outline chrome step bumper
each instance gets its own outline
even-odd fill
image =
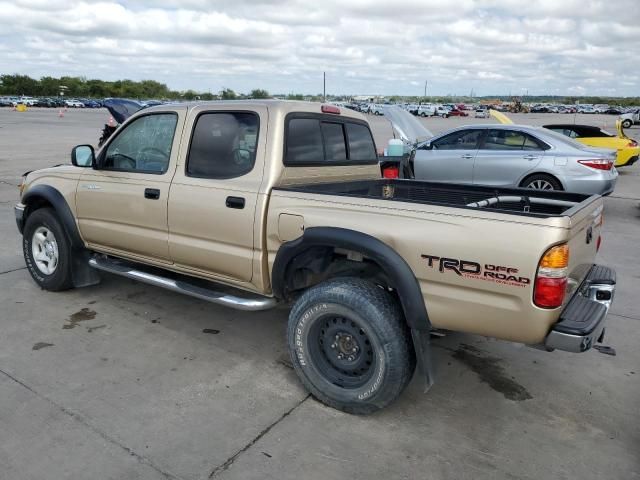
[[[277,305],[277,299],[269,297],[261,297],[249,294],[245,297],[198,286],[186,280],[178,280],[145,271],[133,264],[107,257],[94,257],[89,260],[90,267],[159,287],[201,299],[210,302],[245,311],[255,311],[271,309]]]
[[[615,271],[607,267],[594,265],[589,272],[586,278],[576,293],[567,304],[561,314],[559,321],[555,324],[545,340],[545,346],[547,350],[557,349],[576,353],[585,351],[591,348],[595,342],[603,340],[606,317],[614,297],[616,281]]]

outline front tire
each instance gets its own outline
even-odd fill
[[[63,228],[56,215],[54,210],[49,208],[43,208],[35,211],[28,216],[23,233],[23,253],[28,270],[34,280],[41,288],[51,291],[59,291],[68,289],[73,286],[71,268],[71,252],[70,243]]]
[[[627,119],[622,122],[622,127],[626,129],[626,128],[630,128],[632,125],[632,121]]]
[[[303,293],[295,303],[289,317],[288,330],[288,345],[294,369],[307,389],[320,401],[331,407],[353,414],[369,414],[390,404],[398,397],[411,380],[415,367],[415,355],[410,339],[410,333],[397,302],[388,291],[367,281],[355,278],[337,278],[312,287]]]

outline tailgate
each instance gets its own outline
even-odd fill
[[[589,270],[593,266],[599,245],[603,218],[603,198],[598,196],[592,196],[581,204],[576,212],[570,216],[569,247],[569,280],[568,285],[569,291],[566,297],[568,300],[585,278]]]

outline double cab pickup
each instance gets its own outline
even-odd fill
[[[465,332],[551,349],[584,352],[604,335],[605,318],[614,295],[615,274],[610,268],[594,264],[603,224],[603,199],[596,195],[476,186],[381,178],[376,146],[366,118],[357,112],[319,103],[272,101],[225,101],[167,105],[144,109],[132,116],[96,151],[88,144],[73,148],[70,164],[31,172],[22,179],[20,201],[15,208],[17,225],[23,237],[24,259],[34,281],[45,290],[57,291],[98,283],[101,270],[234,308],[257,311],[290,304],[287,342],[294,368],[306,388],[323,403],[351,413],[366,414],[387,406],[402,393],[417,369],[428,386],[434,381],[429,338],[433,328]]]

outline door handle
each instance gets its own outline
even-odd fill
[[[241,197],[238,197],[230,196],[226,198],[226,207],[230,208],[239,209],[243,209],[245,205],[245,198]]]
[[[145,188],[144,193],[144,197],[148,199],[159,199],[160,197],[160,191],[159,189],[151,188]]]
[[[523,158],[527,160],[534,160],[538,158],[538,156],[536,155],[525,155]]]
[[[469,154],[465,154],[461,156],[461,158],[466,159],[472,159],[473,157],[474,156]]]

